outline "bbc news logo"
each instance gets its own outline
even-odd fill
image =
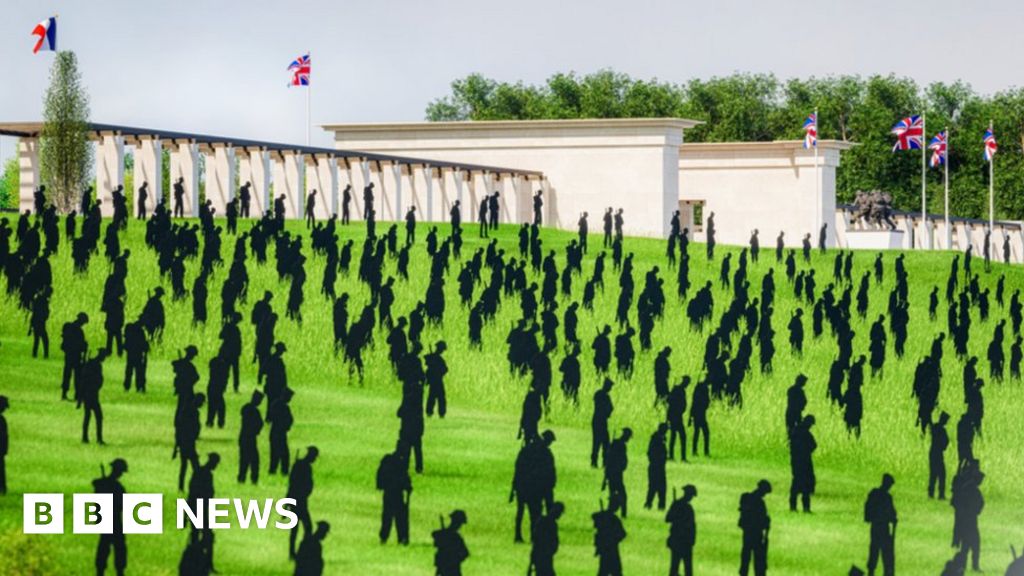
[[[277,499],[249,500],[221,498],[197,499],[194,503],[179,497],[176,501],[176,529],[229,529],[234,527],[230,521],[233,515],[239,529],[266,529],[270,526],[280,530],[290,530],[298,524],[298,517],[292,509],[297,502],[292,498]],[[72,495],[72,534],[110,534],[114,532],[115,507],[113,494],[88,493]],[[23,494],[23,532],[27,534],[65,534],[65,494]],[[163,495],[127,493],[122,496],[122,514],[121,523],[124,534],[162,534],[164,530]],[[271,522],[274,513],[280,518]]]

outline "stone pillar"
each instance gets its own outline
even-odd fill
[[[368,181],[373,181],[373,176],[376,175],[375,190],[375,201],[376,219],[377,223],[391,220],[395,220],[392,201],[389,195],[390,184],[386,180],[385,173],[388,169],[387,164],[379,161],[371,162],[369,169],[370,177]]]
[[[249,148],[245,151],[248,155],[248,162],[241,162],[243,169],[240,173],[240,183],[251,182],[250,193],[250,217],[259,218],[273,205],[269,200],[271,171],[269,154],[261,148]]]
[[[457,168],[452,170],[451,175],[455,186],[456,194],[456,200],[459,201],[463,211],[463,217],[467,214],[466,202],[463,197],[463,189],[464,179],[462,171]],[[469,207],[469,213],[472,214],[475,219],[476,207]]]
[[[206,154],[206,199],[210,201],[216,216],[225,216],[227,205],[234,197],[235,191],[235,152],[233,147],[225,145],[214,145],[211,153]]]
[[[512,180],[515,193],[515,222],[520,223],[532,221],[532,204],[533,182],[521,175],[513,175]],[[547,223],[546,214],[545,215],[545,224]],[[545,203],[547,202],[547,198],[545,198]]]
[[[359,168],[358,173],[360,177],[358,186],[353,185],[353,196],[357,198],[359,207],[358,213],[363,219],[366,212],[370,207],[365,206],[363,200],[363,190],[373,182],[372,176],[371,161],[367,159],[360,159],[357,163]],[[381,190],[375,189],[374,193],[375,205],[371,207],[377,211],[375,217],[378,221],[381,216],[377,199],[381,193]]]
[[[435,171],[429,164],[423,167],[422,172],[425,180],[426,192],[426,212],[425,216],[427,221],[435,222],[434,177]]]
[[[34,191],[40,184],[39,140],[35,138],[24,138],[19,138],[17,147],[19,172],[19,211],[22,212],[34,210]],[[77,208],[79,199],[77,195],[82,191],[75,191],[76,195],[72,206]]]
[[[170,169],[171,197],[168,204],[173,213],[175,202],[173,195],[174,185],[179,179],[183,179],[184,194],[183,201],[183,209],[186,217],[196,217],[198,213],[199,191],[199,156],[198,147],[194,142],[179,142],[170,155]]]
[[[137,191],[144,183],[148,181],[147,211],[150,215],[163,197],[162,180],[162,143],[159,139],[144,137],[135,145],[134,160],[133,185]],[[134,205],[134,217],[138,212],[138,207]]]
[[[351,198],[349,207],[351,220],[359,219],[362,213],[360,209],[361,203],[361,193],[362,189],[357,176],[359,169],[354,164],[358,164],[358,159],[346,158],[336,158],[338,181],[336,187],[338,191],[336,195],[337,201],[337,212],[340,220],[343,209],[343,191],[346,186],[350,187],[349,191]]]
[[[405,215],[405,211],[403,208],[403,187],[402,183],[403,177],[403,165],[399,163],[393,163],[391,167],[393,173],[395,184],[395,200],[394,221],[402,221]]]
[[[124,137],[112,134],[103,134],[97,146],[97,163],[96,167],[97,187],[97,199],[102,201],[100,206],[102,215],[109,218],[113,213],[112,193],[118,186],[123,184],[124,178]]]
[[[271,207],[275,199],[284,195],[285,213],[285,218],[301,218],[303,214],[305,189],[305,175],[303,154],[292,151],[280,151],[274,160],[274,198],[270,201]]]
[[[314,210],[316,217],[320,220],[329,218],[332,214],[338,212],[337,161],[332,157],[324,155],[318,156],[308,156],[306,164],[306,177],[308,191],[317,190],[317,195]]]
[[[454,202],[448,184],[451,170],[446,168],[437,168],[437,186],[439,190],[439,197],[437,201],[439,211],[439,221],[450,222],[450,211]],[[463,214],[465,212],[460,210]]]

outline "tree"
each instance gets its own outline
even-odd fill
[[[7,209],[17,209],[19,201],[19,187],[20,177],[18,161],[16,157],[11,157],[4,163],[2,174],[0,174],[0,210]]]
[[[77,204],[78,197],[91,179],[90,170],[93,157],[93,150],[88,139],[89,121],[89,101],[78,69],[77,58],[72,51],[57,52],[50,74],[50,84],[45,95],[43,115],[44,121],[40,143],[40,163],[42,180],[47,186],[47,198],[59,211],[66,212],[72,210]]]
[[[988,96],[978,95],[966,82],[934,83],[922,88],[912,79],[892,75],[816,77],[779,81],[773,75],[736,73],[727,76],[691,80],[682,85],[634,78],[608,69],[589,74],[557,73],[541,85],[501,82],[476,74],[452,82],[450,94],[432,102],[427,108],[427,120],[474,120],[681,117],[704,121],[686,133],[687,142],[762,141],[802,139],[802,121],[816,108],[819,113],[819,138],[852,142],[857,145],[844,152],[836,176],[836,191],[839,202],[851,202],[858,191],[890,191],[898,208],[914,212],[920,210],[921,152],[893,152],[892,126],[898,119],[915,114],[926,114],[926,142],[943,128],[949,128],[950,212],[963,217],[988,218],[988,166],[981,154],[981,137],[991,120],[1000,145],[995,168],[996,218],[1020,219],[1024,214],[1024,196],[1015,192],[1024,188],[1024,89],[1015,88]],[[929,211],[940,213],[943,207],[943,171],[929,168],[925,176]]]

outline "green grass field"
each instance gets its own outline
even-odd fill
[[[296,422],[289,439],[293,450],[314,443],[320,450],[311,505],[313,519],[332,523],[325,551],[327,574],[433,574],[430,533],[452,508],[466,509],[470,523],[462,530],[472,555],[463,568],[466,574],[525,574],[529,545],[513,545],[514,506],[507,501],[517,447],[516,428],[527,380],[509,377],[504,336],[520,310],[506,301],[495,323],[485,329],[483,351],[468,350],[467,311],[458,305],[455,265],[446,284],[447,310],[443,327],[427,327],[425,341],[447,340],[449,413],[445,420],[427,419],[424,441],[425,473],[413,477],[410,547],[378,544],[380,504],[373,477],[380,457],[394,447],[400,389],[388,362],[384,335],[378,331],[376,348],[368,352],[365,385],[349,382],[344,364],[332,354],[330,305],[319,293],[324,260],[310,256],[302,327],[283,317],[288,285],[279,284],[271,262],[260,269],[249,256],[250,300],[245,307],[242,394],[228,394],[228,424],[224,430],[204,429],[199,449],[223,455],[216,477],[218,497],[285,497],[286,478],[262,476],[258,487],[236,485],[238,412],[256,382],[248,310],[264,288],[276,291],[277,337],[288,344],[287,362]],[[845,574],[851,563],[866,564],[869,527],[861,520],[864,497],[887,470],[897,478],[893,492],[900,519],[896,551],[899,574],[936,575],[949,557],[954,510],[947,503],[926,499],[928,441],[916,428],[911,386],[915,365],[945,325],[944,303],[938,321],[928,321],[927,297],[933,285],[945,286],[951,253],[907,253],[912,321],[906,356],[898,361],[890,348],[883,378],[865,382],[863,436],[854,440],[824,395],[827,371],[835,352],[834,338],[812,339],[808,307],[804,356],[790,354],[784,326],[796,304],[780,267],[774,320],[777,350],[774,375],[763,377],[755,367],[744,383],[744,407],[738,410],[717,402],[711,409],[712,457],[669,463],[669,486],[698,485],[696,569],[699,574],[736,574],[741,534],[736,526],[738,497],[765,477],[776,487],[767,500],[773,523],[769,559],[770,573],[797,576]],[[10,396],[11,447],[7,468],[10,493],[0,499],[0,574],[91,574],[96,535],[22,536],[22,492],[88,492],[101,464],[123,456],[131,468],[123,480],[128,491],[165,493],[165,533],[161,536],[128,536],[129,574],[174,574],[188,535],[173,529],[177,461],[171,461],[174,400],[170,363],[187,344],[198,345],[201,374],[218,345],[216,323],[192,327],[190,302],[167,302],[168,323],[162,344],[151,353],[147,395],[123,392],[123,358],[108,359],[103,397],[107,446],[80,444],[81,413],[60,400],[60,325],[82,310],[92,317],[86,331],[93,349],[103,344],[100,300],[108,263],[95,257],[86,276],[73,275],[69,248],[65,243],[55,260],[50,360],[31,359],[26,317],[12,300],[0,298],[0,393]],[[674,272],[665,270],[663,240],[626,238],[626,251],[634,251],[639,292],[645,271],[660,264],[668,302],[665,318],[654,331],[654,350],[639,354],[633,380],[617,382],[612,426],[634,428],[627,479],[631,508],[622,549],[625,574],[667,573],[667,528],[662,513],[642,509],[646,483],[646,442],[663,413],[652,409],[654,356],[663,345],[672,345],[673,382],[684,374],[699,377],[706,334],[691,331],[675,289]],[[555,495],[566,504],[556,565],[559,574],[594,574],[591,516],[602,500],[600,471],[589,468],[591,396],[599,383],[591,368],[589,342],[597,325],[613,324],[617,287],[608,258],[607,291],[598,297],[594,314],[581,310],[579,333],[586,343],[580,408],[565,402],[556,384],[544,426],[555,430],[559,483]],[[988,504],[981,517],[982,568],[999,575],[1010,561],[1009,544],[1024,545],[1024,426],[1021,382],[987,385],[984,436],[975,442],[987,478],[982,487]],[[808,374],[809,413],[817,415],[816,492],[813,515],[788,512],[789,461],[784,424],[785,391],[799,371]],[[270,529],[218,531],[215,563],[223,574],[270,575],[290,573],[287,532]],[[154,254],[143,246],[143,227],[134,220],[121,244],[134,252],[129,265],[127,319],[135,319],[159,278]],[[397,284],[396,314],[406,314],[425,293],[428,270],[422,240],[411,263],[411,281]],[[940,406],[957,418],[962,411],[961,368],[947,338]],[[988,322],[974,321],[969,350],[983,359],[979,370],[987,377],[986,349],[998,318],[1009,315],[994,302]],[[1024,268],[996,265],[986,274],[977,263],[982,285],[994,287],[999,274],[1006,274],[1007,296],[1024,284]],[[691,246],[693,286],[717,277],[720,260],[707,264],[701,246]],[[893,254],[887,254],[885,286],[872,289],[869,319],[884,311],[893,280]],[[358,312],[369,294],[356,280],[340,277],[338,290],[353,294],[349,309]],[[573,235],[546,229],[541,236],[564,266],[563,246]],[[219,269],[210,286],[209,318],[219,319],[219,288],[228,270]],[[749,272],[753,293],[775,259],[769,249]],[[831,276],[832,256],[813,254],[821,290]],[[868,322],[855,317],[855,354],[867,353]],[[515,227],[503,227],[497,235],[508,254],[516,251]],[[854,260],[854,279],[869,269],[874,254],[858,253]],[[465,257],[480,245],[473,225],[466,230]],[[728,300],[715,281],[716,323]],[[600,238],[594,236],[583,273],[589,274]],[[342,238],[362,238],[362,226],[341,229]],[[955,467],[955,439],[946,455],[951,477]],[[262,466],[268,461],[266,431],[261,438]],[[198,260],[189,264],[187,286],[198,271]],[[293,233],[306,233],[300,222],[288,222]],[[229,259],[233,239],[225,238],[224,255]],[[584,282],[576,281],[573,290],[578,299]]]

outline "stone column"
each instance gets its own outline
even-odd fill
[[[463,196],[463,190],[464,178],[463,173],[460,169],[456,168],[452,170],[451,175],[454,182],[456,193],[456,198],[460,203],[460,205],[463,209],[463,215],[466,216],[466,202]],[[474,220],[476,207],[469,207],[469,213],[473,215]]]
[[[216,144],[204,151],[206,171],[205,179],[206,183],[205,192],[206,199],[210,201],[216,216],[224,216],[228,202],[234,197],[235,181],[235,155],[233,147],[221,144]]]
[[[517,223],[532,222],[532,203],[533,183],[534,182],[521,175],[512,176],[515,193],[515,210]],[[547,218],[545,213],[545,225],[547,222]],[[545,204],[548,199],[545,197]]]
[[[394,220],[399,222],[403,220],[406,212],[403,208],[403,187],[402,183],[403,177],[403,168],[402,164],[396,162],[391,165],[395,183],[394,204]]]
[[[103,134],[97,146],[97,198],[102,201],[100,206],[102,215],[109,218],[113,213],[112,193],[118,186],[123,184],[124,178],[124,138],[114,134]]]
[[[303,154],[293,151],[283,151],[278,153],[274,161],[274,193],[275,199],[283,195],[285,206],[285,218],[299,218],[303,216],[305,188],[305,175]],[[271,199],[271,206],[275,200]]]
[[[137,191],[144,182],[148,182],[147,211],[150,215],[163,197],[162,180],[162,142],[158,139],[146,137],[142,137],[135,146],[134,160],[133,185]],[[134,205],[134,217],[138,212],[138,207]]]
[[[338,213],[339,209],[338,202],[338,178],[337,159],[327,155],[309,156],[306,167],[307,188],[311,191],[316,188],[317,192],[316,204],[314,209],[316,216],[319,220],[328,219],[333,214]]]
[[[40,184],[39,140],[35,138],[24,138],[19,138],[17,147],[19,172],[19,211],[22,212],[34,210],[34,191]],[[71,205],[77,209],[80,191],[76,191]]]
[[[435,170],[429,165],[425,165],[422,170],[422,173],[425,180],[426,192],[426,205],[425,216],[427,221],[435,222],[434,177]]]
[[[198,146],[194,143],[186,141],[177,143],[175,148],[170,155],[170,166],[171,198],[168,204],[173,213],[175,200],[173,196],[174,184],[179,178],[183,179],[184,194],[183,201],[183,209],[186,217],[196,217],[198,213],[199,189],[199,155]]]
[[[375,196],[376,221],[379,223],[391,220],[395,220],[393,206],[389,191],[390,186],[384,173],[389,169],[387,164],[379,161],[374,161],[369,168],[370,174],[370,181],[373,181],[373,176],[376,175]]]
[[[243,183],[247,181],[251,182],[250,195],[250,217],[259,218],[273,205],[270,198],[271,170],[269,153],[261,148],[247,148],[248,160],[246,164],[248,169],[248,176],[241,179]]]
[[[342,192],[346,186],[350,186],[349,192],[351,197],[351,201],[349,207],[351,220],[359,219],[362,214],[360,210],[361,202],[361,188],[356,175],[360,170],[353,164],[358,163],[358,159],[348,158],[336,158],[338,181],[336,185],[337,192],[336,197],[337,201],[336,210],[340,220],[343,209]]]

